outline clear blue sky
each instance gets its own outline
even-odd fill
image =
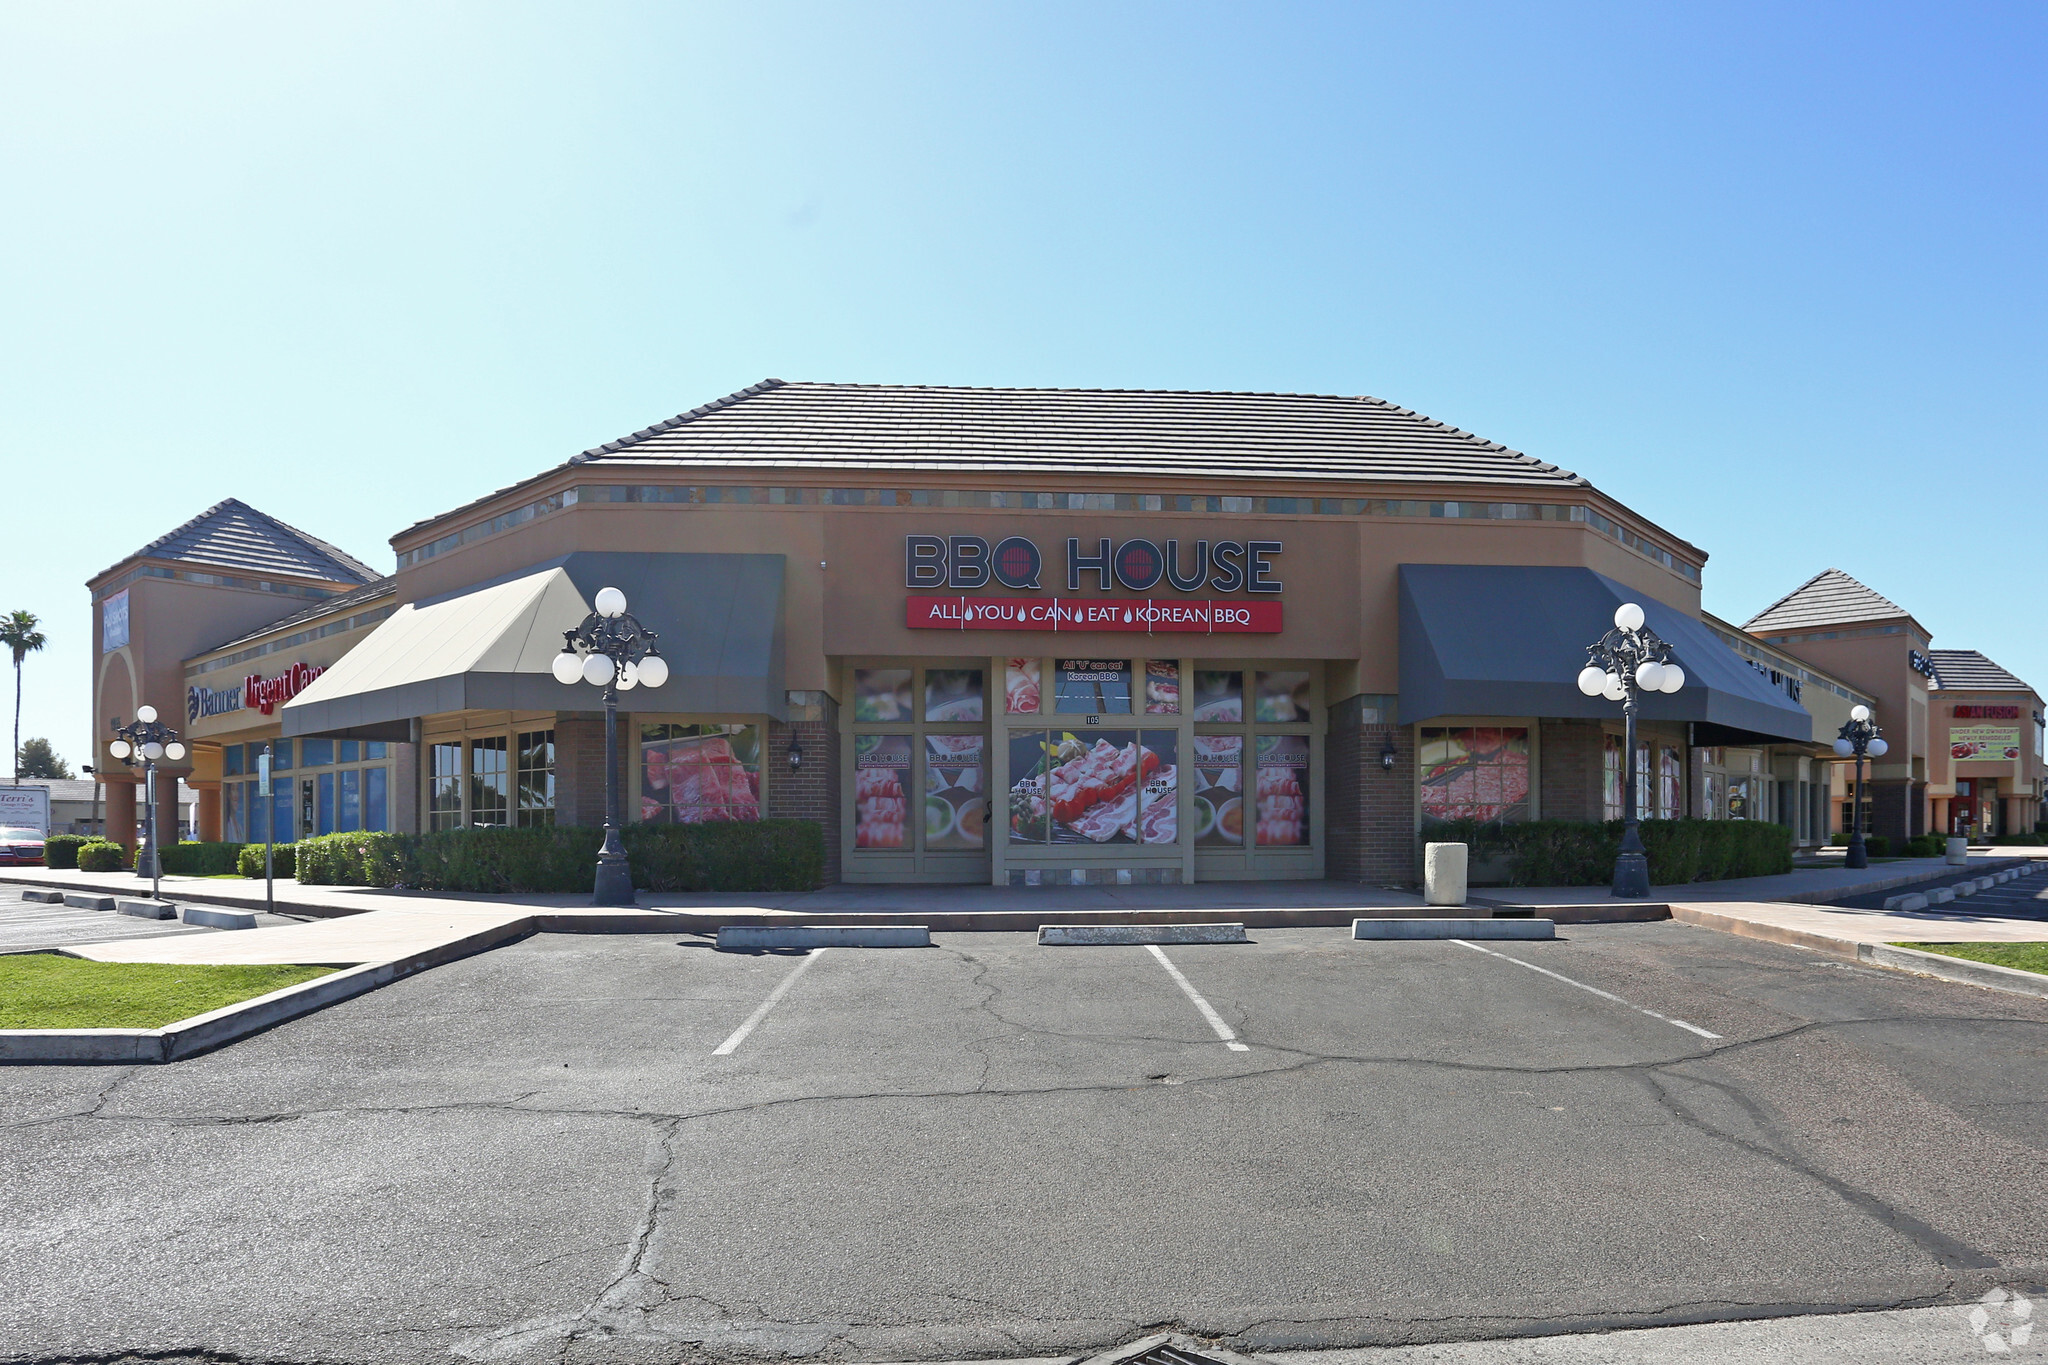
[[[24,727],[78,760],[90,723],[87,577],[222,497],[237,496],[384,567],[402,526],[759,378],[1310,391],[1377,394],[1568,467],[1709,552],[1707,607],[1740,620],[1819,569],[1838,565],[1913,610],[1947,647],[1975,647],[2048,688],[2039,527],[2044,485],[2044,166],[2048,6],[2011,5],[729,5],[14,3],[0,11],[0,446],[8,518],[0,607],[36,610],[53,640],[29,668]]]

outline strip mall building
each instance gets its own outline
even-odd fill
[[[1624,764],[1618,706],[1580,694],[1575,677],[1619,602],[1638,600],[1689,676],[1683,692],[1647,698],[1637,755],[1648,816],[1775,819],[1812,844],[1840,822],[1829,744],[1853,704],[1893,704],[1797,642],[1701,615],[1702,552],[1564,470],[1378,399],[1272,395],[925,388],[766,382],[608,444],[396,535],[390,576],[236,501],[221,504],[94,578],[95,711],[103,727],[147,702],[185,722],[203,838],[602,821],[603,735],[595,688],[557,683],[549,665],[602,586],[620,587],[672,666],[666,685],[622,694],[627,811],[647,822],[798,817],[824,825],[832,879],[1029,885],[1332,877],[1388,884],[1413,880],[1417,832],[1429,818],[1596,819],[1618,814]],[[2002,779],[2014,823],[2038,813],[2039,724]],[[133,830],[134,790],[110,787],[109,829]],[[269,744],[279,773],[269,802],[255,795],[255,756]]]

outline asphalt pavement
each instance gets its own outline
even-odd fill
[[[116,910],[98,911],[25,900],[19,887],[0,886],[0,954],[45,951],[58,947],[190,935],[236,932],[186,924],[181,920],[155,921],[122,914]],[[290,918],[257,912],[258,927],[282,925],[293,922]]]
[[[243,1362],[728,1360],[791,1356],[879,1362],[1081,1354],[1161,1330],[1183,1330],[1243,1353],[1469,1342],[1971,1302],[1990,1289],[2039,1286],[2048,1270],[2047,1002],[1890,973],[1778,945],[1661,923],[1568,927],[1556,944],[1356,943],[1334,929],[1262,930],[1251,945],[1039,949],[1024,935],[938,934],[934,948],[724,955],[698,939],[546,935],[433,970],[203,1057],[162,1067],[1,1069],[0,1360],[210,1353]],[[1545,1358],[1501,1345],[1444,1360]],[[1984,1344],[1958,1328],[1955,1359],[1984,1355]]]

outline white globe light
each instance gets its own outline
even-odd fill
[[[1675,694],[1683,688],[1687,677],[1679,665],[1667,663],[1662,666],[1659,691],[1666,694]]]
[[[158,713],[154,707],[149,705],[142,705],[137,712],[137,719],[146,723],[154,723],[158,718]]]
[[[164,746],[153,741],[144,745],[142,751],[144,757],[152,761],[164,757]]]
[[[1867,751],[1871,757],[1883,757],[1888,751],[1888,744],[1882,737],[1875,737],[1867,744]]]
[[[1606,675],[1602,669],[1589,664],[1578,676],[1577,680],[1579,688],[1583,694],[1589,697],[1596,697],[1601,695],[1605,689]]]
[[[1663,665],[1651,660],[1642,662],[1636,669],[1635,678],[1638,687],[1646,692],[1657,692],[1662,690]]]
[[[621,665],[617,684],[620,690],[630,690],[638,685],[638,666],[630,660]]]
[[[174,761],[182,761],[187,755],[187,750],[185,744],[174,742],[165,747],[165,756]]]
[[[1850,714],[1852,720],[1859,722],[1865,722],[1869,720],[1871,715],[1870,709],[1866,706],[1859,704],[1852,707]]]
[[[1839,738],[1833,742],[1833,749],[1837,756],[1845,758],[1852,756],[1854,752],[1853,746],[1848,739]]]
[[[665,659],[657,655],[649,655],[638,663],[639,684],[650,687],[660,687],[668,680],[669,669]]]
[[[613,661],[609,656],[593,653],[583,661],[582,674],[585,681],[595,686],[603,686],[613,682],[615,670]]]
[[[595,599],[595,609],[599,615],[609,618],[615,618],[624,614],[627,604],[624,594],[615,587],[605,587],[598,592]]]
[[[1604,675],[1602,695],[1609,701],[1622,701],[1626,699],[1626,691],[1622,680],[1618,674],[1609,673]]]
[[[132,747],[128,741],[116,739],[109,744],[109,751],[112,756],[118,759],[127,759],[133,752]]]
[[[583,659],[575,653],[566,650],[556,656],[552,663],[552,674],[559,683],[572,684],[582,679]]]
[[[1645,618],[1641,607],[1634,603],[1626,603],[1615,610],[1614,623],[1623,630],[1633,632],[1638,630],[1643,626]]]

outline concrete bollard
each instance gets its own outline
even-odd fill
[[[1950,865],[1962,866],[1967,864],[1968,842],[1966,837],[1951,836],[1946,840],[1945,853],[1945,861]]]
[[[1468,886],[1468,849],[1464,843],[1426,843],[1425,848],[1425,903],[1430,906],[1456,907],[1465,905]]]

